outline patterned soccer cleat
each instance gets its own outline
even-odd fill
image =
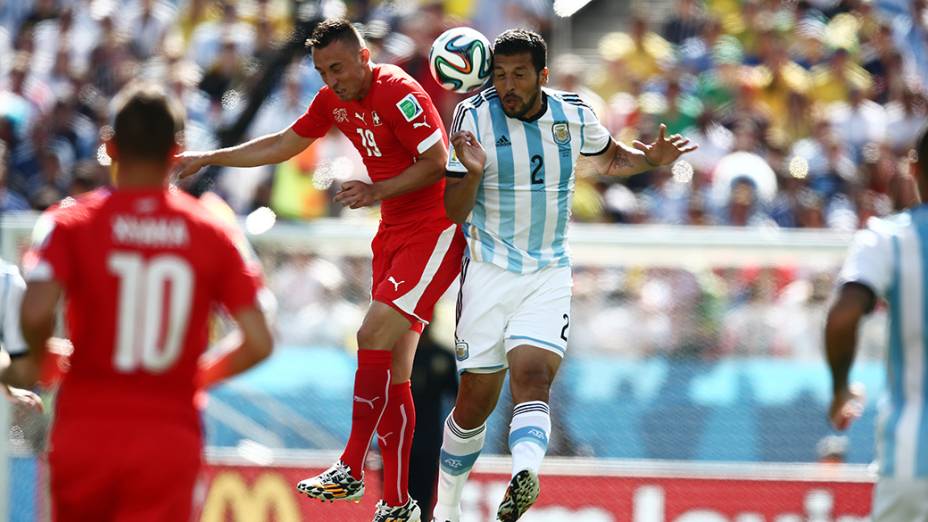
[[[378,502],[373,522],[421,522],[421,510],[415,500],[411,498],[402,506],[390,507],[382,500]]]
[[[497,519],[501,522],[515,522],[533,505],[539,496],[540,486],[538,478],[536,474],[529,470],[522,470],[512,478],[497,512]]]
[[[340,461],[338,461],[325,471],[317,476],[303,480],[297,484],[297,490],[309,497],[325,501],[346,500],[359,502],[364,493],[363,472],[360,481],[352,477],[350,468]]]

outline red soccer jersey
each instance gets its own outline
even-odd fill
[[[418,156],[439,141],[447,143],[446,133],[439,114],[422,87],[403,70],[393,65],[378,64],[373,67],[373,83],[365,97],[359,101],[343,101],[327,86],[322,88],[312,102],[306,113],[293,124],[292,129],[301,136],[309,138],[321,138],[335,124],[352,142],[360,154],[372,180],[376,182],[397,176],[414,163]],[[404,223],[444,216],[443,197],[444,179],[424,188],[383,201],[381,209],[383,223],[390,224]]]
[[[113,191],[101,189],[62,204],[55,212],[46,214],[36,226],[36,242],[26,274],[29,281],[56,280],[64,290],[69,335],[74,346],[70,370],[62,382],[56,410],[59,421],[80,418],[139,418],[198,423],[193,401],[198,360],[208,342],[208,319],[213,306],[220,304],[232,313],[255,302],[260,280],[238,251],[227,228],[193,198],[179,191],[163,189]]]

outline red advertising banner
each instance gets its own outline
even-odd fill
[[[582,475],[570,473],[565,475],[547,474],[542,475],[542,495],[535,507],[523,518],[527,522],[804,522],[862,522],[868,519],[872,484],[864,481],[782,480],[739,478],[713,478],[653,476]],[[208,467],[201,522],[283,522],[306,521],[370,522],[380,493],[380,483],[374,473],[367,477],[367,491],[361,503],[322,503],[299,495],[293,488],[298,481],[322,469],[214,464]],[[474,473],[464,494],[462,522],[490,522],[509,478],[507,474]]]

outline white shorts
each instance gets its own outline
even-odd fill
[[[455,354],[459,372],[491,373],[508,368],[507,352],[516,346],[528,345],[548,350],[563,357],[566,351],[570,317],[572,278],[570,267],[548,267],[533,273],[519,274],[508,271],[491,263],[477,262],[465,258],[462,268],[455,339]]]
[[[905,480],[886,477],[880,477],[875,488],[873,501],[872,518],[873,522],[903,522],[924,521],[928,520],[928,479],[913,479]]]

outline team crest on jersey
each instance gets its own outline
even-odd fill
[[[333,110],[333,116],[336,122],[343,123],[347,122],[349,118],[347,110],[344,108],[337,108]]]
[[[377,112],[376,111],[372,111],[372,121],[374,126],[380,126],[382,125],[382,121]]]
[[[410,93],[400,100],[396,105],[399,110],[407,122],[410,122],[419,116],[424,112],[418,101],[412,93]]]
[[[458,361],[462,361],[466,360],[469,356],[469,348],[468,344],[464,341],[457,339],[455,343],[455,356]]]
[[[552,127],[552,131],[555,142],[560,145],[565,145],[570,142],[571,136],[570,137],[569,127],[566,122],[555,122]]]

